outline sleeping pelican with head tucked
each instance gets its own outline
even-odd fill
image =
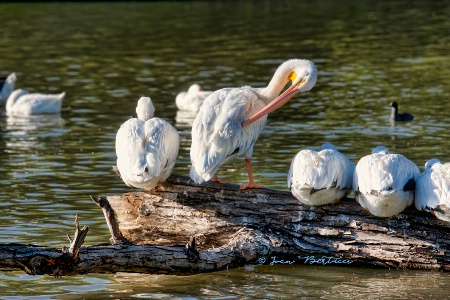
[[[160,118],[154,118],[153,115],[155,110],[150,97],[141,97],[136,108],[137,118],[132,118],[123,123],[117,133],[116,138],[117,167],[122,179],[127,186],[149,190],[157,186],[159,182],[164,182],[170,175],[175,163],[178,154],[179,146],[179,138],[178,131],[166,121]]]
[[[302,150],[296,154],[292,161],[288,176],[288,187],[296,198],[301,202],[308,205],[315,206],[337,203],[342,198],[350,193],[352,189],[352,181],[355,168],[355,164],[347,158],[344,154],[340,153],[334,145],[325,142],[319,151],[306,149]]]
[[[450,164],[449,162],[442,164],[438,159],[434,158],[426,162],[424,172],[419,175],[416,184],[415,207],[419,210],[424,210],[430,212],[440,219],[445,221],[450,222]]]
[[[385,146],[378,146],[372,150],[372,154],[362,157],[357,164],[353,179],[353,187],[356,199],[364,209],[368,210],[371,214],[381,217],[391,217],[401,212],[414,202],[415,181],[420,171],[416,164],[402,155],[398,154],[391,154]]]

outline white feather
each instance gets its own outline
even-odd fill
[[[357,163],[353,179],[353,187],[357,201],[361,204],[362,207],[368,209],[373,215],[381,217],[389,217],[397,214],[404,210],[407,206],[411,205],[414,199],[414,191],[411,187],[414,187],[414,183],[415,179],[420,172],[417,166],[411,161],[402,155],[398,154],[390,154],[384,146],[384,151],[379,151],[378,147],[373,150],[373,153],[362,158]],[[408,182],[410,184],[410,188],[405,188]]]
[[[6,112],[8,115],[21,116],[25,116],[43,114],[55,114],[60,113],[63,99],[65,95],[65,92],[58,94],[53,94],[29,93],[25,90],[21,89],[17,89],[10,94],[6,103]]]
[[[145,189],[148,190],[156,187],[159,182],[164,182],[170,175],[175,164],[179,148],[179,136],[177,130],[166,121],[159,118],[153,118],[154,107],[149,97],[142,97],[139,101],[136,111],[139,118],[133,118],[126,121],[119,129],[116,136],[116,146],[117,164],[121,177],[127,186]]]
[[[192,166],[190,172],[190,176],[197,184],[210,180],[215,174],[220,166],[238,155],[244,155],[247,161],[251,160],[254,144],[265,125],[268,112],[262,114],[244,126],[243,123],[259,112],[265,107],[275,103],[284,103],[277,98],[281,91],[288,82],[292,80],[292,91],[299,92],[309,91],[315,84],[317,77],[317,69],[313,63],[305,60],[294,59],[284,63],[278,68],[268,86],[264,88],[254,88],[247,86],[236,88],[225,88],[211,93],[204,101],[193,123],[192,130],[192,143],[190,153]],[[248,164],[247,169],[249,176],[249,186],[253,186],[252,171]],[[286,95],[282,93],[281,100],[289,99],[296,93]]]
[[[306,149],[298,152],[292,161],[288,175],[288,188],[290,188],[293,195],[303,203],[309,205],[322,205],[334,203],[344,197],[351,191],[352,185],[352,181],[355,165],[346,156],[341,153],[331,144],[324,144],[320,151],[315,151]]]
[[[424,172],[418,176],[416,185],[415,206],[418,210],[425,210],[433,213],[440,219],[450,222],[450,163],[443,164],[437,159],[433,159],[426,162]]]

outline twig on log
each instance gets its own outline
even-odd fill
[[[88,226],[84,226],[81,230],[79,227],[78,217],[76,214],[75,219],[76,229],[74,238],[69,248],[69,253],[72,257],[73,261],[78,259],[78,253],[81,246],[84,242],[86,237],[89,230]],[[70,241],[70,236],[69,239]]]
[[[196,244],[195,237],[193,236],[191,236],[188,243],[186,245],[186,254],[188,258],[189,261],[194,262],[198,261],[199,259],[199,253],[196,248]]]
[[[91,200],[99,207],[101,208],[104,214],[107,225],[111,234],[110,243],[115,245],[120,244],[129,244],[130,242],[125,238],[120,230],[119,225],[115,217],[115,214],[107,199],[103,197],[94,197],[90,195]]]

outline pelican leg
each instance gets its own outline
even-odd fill
[[[245,161],[249,179],[249,183],[248,184],[244,184],[240,186],[240,190],[243,190],[249,188],[263,188],[263,186],[258,185],[254,183],[252,169],[252,164],[251,159],[247,158],[245,158]]]
[[[210,181],[217,182],[223,184],[227,183],[226,182],[218,178],[217,174],[213,174],[215,175],[210,179]]]

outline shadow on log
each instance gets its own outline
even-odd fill
[[[355,200],[349,198],[342,200],[340,204],[317,207],[302,205],[288,192],[265,189],[239,191],[238,185],[222,185],[211,183],[196,185],[187,177],[171,176],[165,184],[150,192],[136,192],[115,196],[92,198],[103,211],[112,236],[111,241],[112,245],[80,247],[77,259],[72,259],[70,267],[56,262],[50,268],[48,261],[58,261],[63,254],[61,249],[15,245],[0,245],[0,269],[21,269],[31,274],[71,275],[89,273],[137,272],[159,274],[191,274],[215,271],[252,264],[295,264],[438,270],[448,271],[450,267],[450,233],[448,224],[427,213],[417,211],[411,207],[393,218],[377,218],[363,210]],[[41,257],[39,264],[34,263],[37,257]],[[42,258],[46,258],[47,264],[42,263]],[[41,264],[47,266],[39,270]]]

